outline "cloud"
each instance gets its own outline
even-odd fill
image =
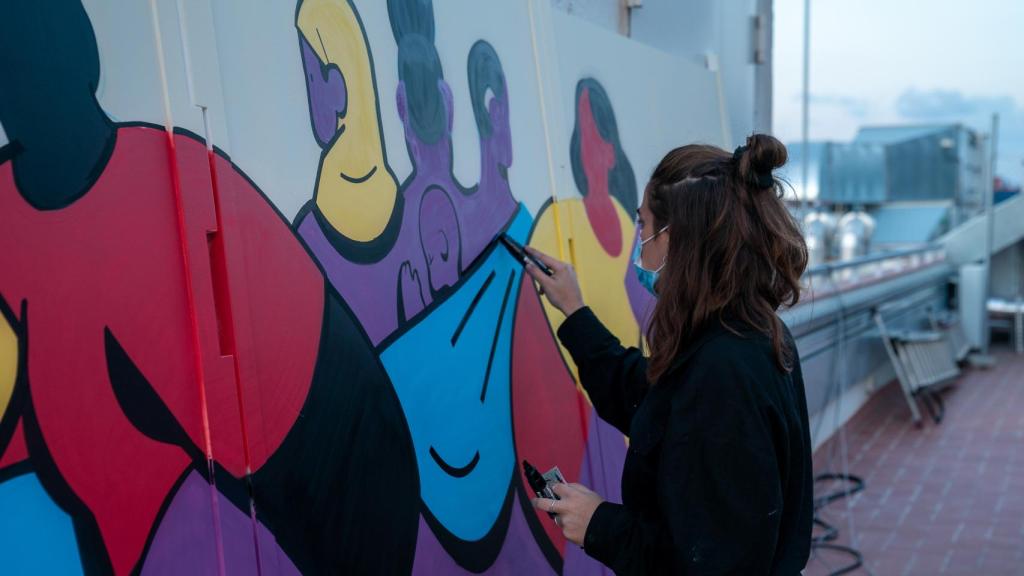
[[[811,93],[809,99],[811,108],[819,110],[829,109],[833,112],[847,115],[856,119],[860,119],[870,116],[872,109],[871,102],[867,99],[828,93]],[[802,93],[794,93],[790,99],[798,106],[802,100]]]
[[[810,96],[810,102],[811,106],[824,106],[837,108],[847,113],[854,118],[861,119],[867,117],[870,111],[870,104],[868,100],[861,98],[831,94],[816,94],[812,93]]]
[[[989,115],[994,112],[998,112],[1003,116],[1011,116],[1021,113],[1013,97],[1007,96],[982,96],[968,97],[959,91],[951,90],[939,90],[923,91],[912,88],[902,93],[895,102],[896,111],[906,119],[927,120],[948,119],[959,118],[964,119],[979,115]]]

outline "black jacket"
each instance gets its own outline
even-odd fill
[[[750,329],[738,335],[717,324],[701,333],[677,358],[656,386],[647,385],[645,359],[637,348],[624,348],[587,307],[572,314],[558,330],[558,336],[577,364],[581,381],[600,416],[631,438],[622,479],[622,504],[602,503],[595,511],[583,541],[586,553],[621,574],[740,575],[798,575],[809,557],[812,524],[812,472],[808,420],[804,387],[798,359],[791,374],[778,369],[769,338]],[[787,345],[794,345],[787,330]]]

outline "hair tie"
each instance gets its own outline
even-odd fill
[[[759,189],[766,189],[772,187],[774,184],[774,179],[771,173],[754,173],[756,183]]]
[[[752,170],[748,179],[760,190],[771,188],[774,184],[774,179],[770,171],[766,173],[762,172],[757,172]],[[750,148],[744,144],[735,149],[733,156],[733,160],[738,171],[741,159],[743,155]]]

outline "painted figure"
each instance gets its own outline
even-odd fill
[[[533,219],[512,197],[507,174],[512,163],[508,89],[498,55],[487,42],[476,42],[468,55],[470,95],[481,143],[481,182],[472,189],[463,188],[452,175],[452,97],[433,43],[433,13],[430,1],[394,0],[389,3],[389,14],[398,46],[399,80],[397,102],[414,171],[402,186],[406,202],[420,202],[418,227],[424,240],[423,251],[427,266],[426,310],[383,343],[380,357],[395,385],[413,435],[420,472],[423,509],[414,574],[471,570],[475,573],[491,567],[513,570],[545,563],[543,555],[530,534],[511,483],[515,471],[510,396],[510,353],[521,266],[492,241],[501,231],[525,242]]]
[[[316,569],[409,571],[415,544],[418,482],[409,433],[392,386],[355,318],[328,286],[281,216],[228,159],[192,134],[142,124],[112,122],[96,100],[101,65],[93,31],[83,6],[70,0],[41,3],[18,0],[0,6],[0,52],[14,57],[0,58],[0,121],[11,142],[0,151],[0,337],[0,396],[4,401],[0,433],[0,496],[7,488],[42,499],[32,477],[71,522],[82,569],[87,573],[198,572],[221,566],[232,573],[254,573],[261,564],[283,573]],[[27,533],[48,515],[20,517]],[[362,518],[358,530],[345,531],[352,517]],[[379,556],[382,539],[390,553]]]
[[[653,307],[653,301],[636,280],[629,260],[636,237],[633,215],[638,201],[634,174],[620,142],[611,101],[601,84],[590,77],[578,82],[575,97],[576,120],[570,143],[570,158],[575,182],[583,198],[550,202],[541,209],[529,243],[543,252],[574,258],[581,285],[591,307],[608,320],[608,326],[624,344],[640,345],[640,327]],[[568,352],[562,348],[554,334],[564,317],[536,292],[530,281],[523,281],[513,347],[513,393],[517,451],[542,468],[557,465],[569,475],[615,499],[620,492],[619,482],[626,449],[623,435],[599,418],[576,381],[576,368]],[[538,539],[549,544],[548,557],[562,562],[566,574],[601,573],[601,567],[573,546],[567,546],[561,531],[542,515],[531,509],[526,511]],[[562,238],[555,224],[555,210],[560,211]],[[565,233],[571,231],[573,240],[571,247]],[[520,474],[518,481],[525,487],[525,478]],[[578,422],[578,430],[566,421]]]
[[[433,12],[429,2],[389,2],[389,13],[398,48],[399,87],[395,98],[414,172],[401,184],[385,234],[370,243],[359,244],[325,215],[322,200],[325,182],[338,168],[322,160],[316,198],[296,217],[296,229],[313,252],[325,274],[357,316],[375,346],[438,299],[443,298],[502,229],[509,224],[517,208],[506,177],[512,160],[508,123],[508,97],[503,77],[482,46],[474,60],[472,95],[481,134],[481,184],[467,189],[457,182],[452,172],[452,145],[453,99],[433,43]],[[380,147],[378,106],[348,106],[357,92],[359,101],[377,100],[372,61],[367,46],[350,52],[359,55],[330,63],[308,54],[309,37],[326,38],[338,33],[347,41],[366,37],[355,11],[347,0],[316,0],[317,14],[332,14],[331,18],[306,18],[308,1],[300,3],[298,25],[306,72],[314,137],[325,149],[323,158],[347,158],[335,148],[357,146],[361,136],[346,129],[348,121],[378,126],[369,136],[370,148]],[[358,221],[363,204],[349,201],[339,213]],[[373,190],[367,189],[365,198],[383,201]],[[333,26],[319,25],[325,19]],[[338,42],[325,40],[325,46]]]
[[[349,257],[360,262],[372,262],[387,253],[395,239],[401,212],[397,181],[387,161],[379,119],[380,113],[372,62],[365,33],[354,6],[347,0],[303,0],[298,7],[296,19],[302,61],[306,79],[310,120],[314,137],[323,150],[314,196],[317,212],[339,235]]]
[[[601,568],[565,540],[550,519],[535,512],[517,462],[525,458],[616,497],[626,440],[597,417],[575,380],[575,367],[553,334],[562,317],[540,299],[518,263],[494,241],[501,233],[554,254],[571,249],[554,225],[555,209],[571,236],[581,282],[591,305],[625,343],[638,343],[650,299],[629,269],[637,191],[606,91],[595,79],[579,81],[570,158],[581,199],[544,205],[536,220],[512,194],[512,96],[499,54],[487,40],[476,41],[466,55],[468,98],[479,141],[480,180],[469,187],[453,176],[456,97],[445,79],[431,0],[387,0],[387,14],[397,53],[398,88],[381,109],[370,41],[353,0],[298,0],[292,63],[303,71],[310,135],[320,148],[316,185],[291,225],[233,161],[192,132],[137,122],[115,122],[99,103],[100,57],[93,28],[81,0],[9,0],[0,8],[0,122],[11,143],[0,149],[0,551],[5,572],[132,574],[195,573],[599,574]],[[413,170],[399,179],[389,165],[381,115],[396,113]]]

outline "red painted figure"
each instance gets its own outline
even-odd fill
[[[27,377],[36,434],[73,495],[92,512],[116,572],[125,573],[135,565],[163,501],[193,458],[181,447],[146,435],[130,421],[132,397],[145,391],[129,390],[119,397],[108,373],[111,342],[121,347],[197,450],[207,451],[206,425],[213,457],[230,473],[239,477],[260,467],[291,427],[307,394],[317,354],[324,303],[323,279],[286,225],[259,193],[221,156],[215,159],[223,217],[222,242],[229,255],[228,280],[254,279],[230,294],[238,350],[221,350],[207,236],[217,229],[207,149],[201,142],[184,135],[174,136],[192,281],[206,398],[196,378],[193,337],[174,202],[167,133],[159,128],[119,127],[107,165],[85,194],[66,207],[55,210],[36,210],[19,192],[11,161],[0,166],[0,246],[18,248],[0,250],[0,294],[17,316],[27,340]],[[242,439],[241,417],[261,432],[249,438],[250,463]],[[238,375],[228,351],[239,354]]]

